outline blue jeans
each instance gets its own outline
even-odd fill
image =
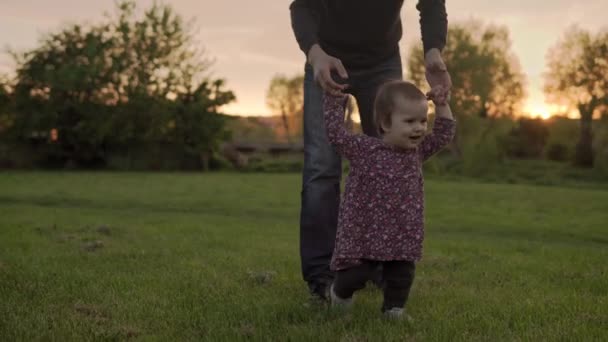
[[[308,63],[305,67],[304,94],[304,165],[301,198],[300,241],[301,264],[303,277],[312,289],[319,284],[326,284],[332,280],[334,276],[329,267],[334,247],[340,198],[341,159],[327,139],[322,109],[322,88],[315,82],[312,68]],[[347,70],[349,74],[349,93],[355,97],[359,108],[363,133],[372,136],[378,136],[373,121],[373,106],[376,93],[380,85],[389,80],[402,79],[402,67],[400,54],[396,53],[391,59],[365,70]]]

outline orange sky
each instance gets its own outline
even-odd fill
[[[303,71],[304,57],[294,40],[289,21],[288,0],[226,1],[196,0],[173,0],[169,1],[180,14],[187,18],[195,18],[199,28],[197,37],[199,42],[216,61],[212,69],[213,75],[226,79],[228,88],[236,93],[238,101],[224,108],[227,113],[245,115],[261,115],[270,113],[265,104],[265,93],[271,78],[277,73],[291,75]],[[604,24],[608,6],[608,0],[596,0],[569,1],[561,0],[512,0],[504,2],[481,0],[446,0],[450,22],[464,21],[473,18],[488,22],[505,25],[510,29],[514,52],[519,58],[523,70],[527,75],[527,91],[529,95],[526,104],[526,110],[534,114],[546,116],[550,110],[544,99],[541,75],[545,67],[546,50],[556,42],[567,27],[575,23],[586,29],[596,30]],[[25,49],[34,47],[41,33],[58,28],[61,24],[99,20],[104,12],[112,9],[114,1],[54,0],[51,6],[48,1],[36,0],[0,0],[0,46]],[[401,43],[401,48],[404,53],[414,44],[419,44],[420,38],[417,13],[415,9],[415,0],[406,0],[402,14],[404,22],[404,38]],[[11,71],[12,65],[7,55],[1,55],[0,60],[0,71]],[[138,6],[142,8],[150,5],[154,0],[138,0]]]

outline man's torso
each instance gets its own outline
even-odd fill
[[[384,61],[398,53],[398,44],[402,34],[402,28],[400,14],[403,0],[383,0],[379,1],[363,0],[327,0],[319,2],[321,16],[320,20],[319,35],[320,42],[324,50],[329,54],[341,60],[347,68],[354,68],[367,67]]]

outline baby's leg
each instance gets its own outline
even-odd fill
[[[359,290],[365,287],[366,282],[368,281],[372,272],[378,264],[375,262],[365,260],[362,264],[346,269],[338,271],[337,270],[332,288],[335,295],[342,299],[348,299],[352,297],[355,291]]]
[[[402,261],[388,261],[383,263],[383,274],[385,283],[384,292],[384,302],[382,308],[382,312],[395,308],[403,308],[408,298],[411,287],[414,279],[415,271],[415,263],[410,261]]]

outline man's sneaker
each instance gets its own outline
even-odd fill
[[[331,305],[333,308],[344,309],[349,309],[352,305],[353,301],[353,297],[345,299],[341,298],[335,293],[333,287],[333,283],[330,288],[330,301]]]
[[[401,308],[396,307],[390,309],[383,312],[383,316],[388,319],[393,320],[403,320],[409,323],[413,323],[413,319],[407,314],[403,308]]]
[[[318,303],[329,303],[330,299],[329,292],[329,285],[325,283],[318,283],[314,284],[309,287],[310,292],[310,296],[311,302]]]

